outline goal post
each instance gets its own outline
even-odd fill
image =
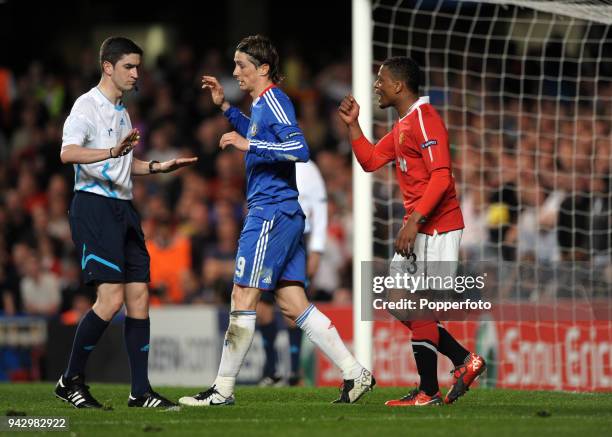
[[[353,237],[353,313],[354,349],[356,357],[366,368],[371,369],[373,364],[372,345],[372,333],[373,325],[372,321],[362,320],[361,315],[362,292],[367,294],[368,290],[362,290],[361,271],[361,261],[372,261],[373,210],[372,191],[372,178],[371,174],[364,172],[353,155],[353,218],[354,222]],[[364,134],[371,139],[373,130],[372,125],[372,23],[371,19],[372,9],[371,0],[352,0],[352,62],[353,92],[357,101],[361,103],[359,120]]]

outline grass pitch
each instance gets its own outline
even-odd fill
[[[271,388],[239,387],[236,392],[236,405],[229,407],[197,408],[182,407],[179,411],[127,408],[129,387],[125,385],[92,384],[92,394],[109,409],[105,410],[78,410],[54,397],[52,384],[0,384],[0,416],[19,412],[34,416],[68,416],[71,436],[110,436],[114,437],[152,435],[255,436],[362,436],[411,435],[424,437],[437,436],[513,436],[609,436],[612,425],[612,393],[581,393],[476,389],[471,391],[452,406],[399,408],[389,408],[384,405],[384,401],[407,394],[407,388],[378,388],[354,405],[331,405],[330,401],[337,397],[338,391],[333,388]],[[160,393],[175,401],[182,395],[194,394],[200,389],[159,388]],[[0,432],[3,435],[23,435],[23,432]],[[29,432],[25,435],[43,434]]]

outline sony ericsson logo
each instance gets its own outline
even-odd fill
[[[425,149],[434,145],[437,145],[437,140],[432,139],[425,142],[420,145],[421,149]]]

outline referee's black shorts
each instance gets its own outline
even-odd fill
[[[145,245],[140,216],[134,207],[131,201],[111,198],[82,191],[76,191],[72,201],[69,213],[69,219],[73,242],[76,247],[82,272],[83,281],[88,284],[93,283],[119,283],[142,282],[146,283],[150,281],[150,258]]]

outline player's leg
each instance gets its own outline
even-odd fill
[[[279,307],[285,316],[294,321],[299,328],[304,331],[314,344],[322,350],[330,360],[340,368],[345,380],[357,378],[361,373],[363,368],[349,351],[340,337],[336,328],[327,316],[318,310],[316,306],[308,301],[300,282],[284,282],[279,283],[279,288],[276,293]]]
[[[262,294],[261,299],[257,306],[257,327],[260,332],[262,337],[265,356],[262,378],[258,385],[263,386],[275,386],[281,384],[282,380],[277,374],[277,354],[275,346],[278,330],[274,312],[274,294],[265,290]]]
[[[420,381],[418,389],[410,393],[406,396],[398,400],[390,400],[385,403],[389,406],[408,406],[439,405],[443,403],[439,389],[437,373],[438,349],[439,336],[436,322],[431,320],[419,320],[410,322],[405,321],[401,322],[412,330],[412,347],[418,373],[420,377]]]
[[[316,306],[308,302],[301,282],[280,281],[276,294],[277,302],[284,315],[294,321],[299,328],[303,330],[310,340],[342,371],[344,383],[343,390],[341,397],[337,402],[342,403],[356,402],[362,395],[374,387],[375,381],[370,371],[364,368],[355,358],[348,349],[340,337],[336,328],[327,316],[320,311]]]
[[[438,322],[439,346],[439,352],[448,357],[452,362],[455,367],[462,366],[471,353],[466,349],[454,338],[450,332],[446,330],[442,323]]]
[[[250,287],[243,287],[234,283],[231,301],[231,309],[228,328],[225,335],[221,361],[214,385],[221,394],[226,398],[232,397],[237,376],[253,340],[256,320],[256,308],[262,290]]]
[[[438,322],[439,351],[448,357],[455,366],[453,373],[453,383],[443,400],[447,403],[452,403],[467,392],[472,383],[486,370],[485,360],[480,356],[465,349],[442,325]],[[429,237],[428,254],[429,258],[436,261],[429,267],[440,276],[455,276],[459,258],[459,249],[462,233],[462,229],[441,234],[435,234]],[[454,294],[454,289],[449,291]]]
[[[391,400],[386,402],[387,406],[438,405],[442,404],[442,399],[439,390],[437,374],[437,359],[439,338],[437,324],[433,314],[426,312],[411,310],[398,311],[394,310],[390,313],[412,331],[412,348],[420,380],[418,388],[400,399]],[[407,274],[417,276],[422,275],[425,268],[425,263],[427,259],[428,236],[423,234],[417,234],[413,251],[414,258],[406,258],[396,253],[391,263],[390,272],[391,276]],[[415,290],[391,290],[387,296],[390,301],[406,298],[414,300],[423,291]]]
[[[201,392],[194,396],[186,396],[179,399],[180,404],[190,406],[206,406],[233,405],[235,401],[233,396],[236,379],[253,339],[256,321],[256,307],[260,297],[261,290],[249,287],[243,287],[234,283],[231,300],[231,309],[228,326],[224,340],[222,354],[217,376],[212,386],[207,390]]]
[[[269,288],[260,284],[267,283],[267,273],[264,275],[264,262],[270,257],[269,250],[272,246],[270,242],[270,235],[274,227],[274,218],[249,214],[240,235],[231,301],[229,323],[224,340],[221,360],[217,377],[210,388],[193,396],[186,396],[179,399],[181,405],[196,406],[232,405],[234,401],[233,395],[236,378],[253,339],[256,321],[256,306],[260,299],[261,291],[258,287]]]
[[[349,351],[341,339],[336,328],[326,315],[320,312],[315,305],[309,302],[305,293],[304,286],[306,279],[306,254],[303,234],[304,224],[304,218],[301,214],[290,215],[280,214],[274,218],[279,220],[281,232],[272,235],[277,241],[273,247],[282,246],[286,248],[278,257],[282,263],[272,271],[272,283],[277,284],[276,299],[283,315],[294,321],[299,328],[304,331],[311,341],[322,350],[331,361],[340,368],[343,374],[344,384],[342,394],[338,402],[355,402],[375,385],[375,381],[370,371],[364,368]]]

